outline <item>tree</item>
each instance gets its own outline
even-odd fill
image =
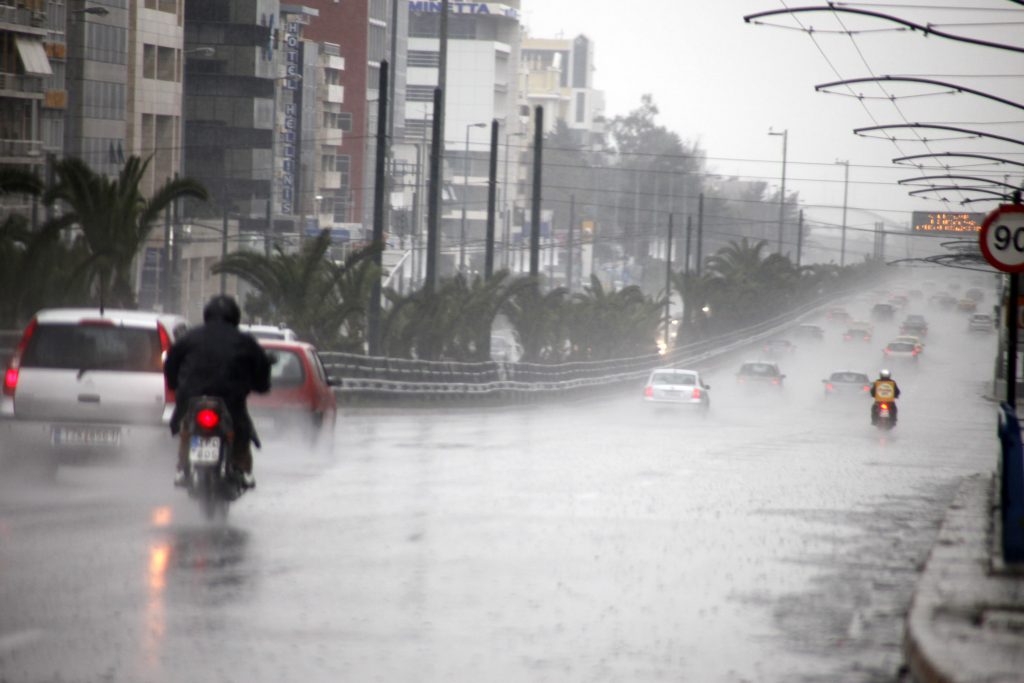
[[[489,360],[491,330],[496,316],[509,308],[512,299],[527,288],[529,281],[525,278],[512,278],[507,271],[499,271],[489,281],[479,276],[469,280],[461,274],[441,281],[433,293],[423,290],[403,298],[393,291],[387,293],[391,304],[383,326],[384,346],[388,355],[436,360],[480,361]]]
[[[343,347],[347,350],[362,350],[371,276],[377,268],[371,257],[376,252],[373,246],[352,252],[343,264],[334,264],[327,256],[331,241],[330,232],[324,229],[315,239],[306,241],[297,253],[287,253],[278,245],[270,256],[257,252],[234,252],[213,266],[213,272],[234,275],[252,285],[259,292],[255,299],[246,303],[247,314],[271,318],[278,322],[284,322],[302,337],[320,348]]]
[[[584,293],[573,295],[568,316],[572,355],[574,359],[605,359],[643,355],[654,352],[658,326],[662,320],[665,303],[664,299],[656,300],[646,296],[638,286],[629,286],[617,291],[606,292],[599,279],[592,275],[590,286],[585,288]]]
[[[45,228],[34,230],[27,217],[13,212],[0,223],[0,327],[18,327],[39,308],[56,305],[82,305],[88,303],[88,297],[82,293],[82,287],[71,280],[69,276],[86,256],[84,248],[80,243],[60,239],[59,230]],[[3,167],[0,171],[0,196],[23,195],[35,198],[42,194],[43,184],[35,173]]]
[[[168,180],[148,199],[141,194],[140,187],[150,161],[132,155],[125,163],[117,178],[113,180],[95,172],[82,159],[64,158],[54,166],[56,184],[43,195],[46,203],[63,202],[66,211],[45,230],[80,229],[88,255],[71,276],[82,275],[90,291],[95,291],[101,304],[134,309],[136,302],[133,287],[133,262],[143,246],[161,213],[179,198],[191,197],[204,200],[208,197],[205,188],[195,180],[185,178]]]

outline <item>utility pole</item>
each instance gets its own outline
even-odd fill
[[[780,190],[779,211],[778,228],[779,232],[778,239],[778,252],[781,256],[783,252],[784,220],[785,192],[787,147],[788,139],[788,129],[781,132],[773,132],[770,129],[768,135],[779,136],[783,137],[782,167],[781,186]]]
[[[389,63],[385,59],[380,65],[375,171],[374,183],[373,232],[374,262],[378,266],[373,281],[368,311],[368,351],[370,356],[378,356],[381,352],[380,329],[382,274],[382,253],[384,249],[384,233],[386,178],[385,174],[387,145]]]
[[[671,320],[670,309],[671,304],[672,262],[673,222],[674,216],[671,212],[669,216],[666,258],[666,292],[665,315],[665,321],[664,344],[667,352],[669,344],[670,320]]]
[[[444,144],[445,89],[446,85],[448,38],[449,0],[442,0],[441,7],[439,46],[438,84],[434,91],[432,119],[432,134],[430,158],[430,185],[428,191],[428,212],[426,274],[425,289],[429,292],[433,292],[437,283],[437,264],[440,242],[440,221]]]
[[[575,196],[573,193],[570,197],[570,216],[567,239],[566,286],[568,293],[572,294],[573,278],[574,240],[575,218]]]
[[[542,170],[543,136],[544,125],[543,121],[544,115],[544,107],[537,105],[535,111],[533,188],[531,200],[531,225],[530,248],[530,262],[529,273],[531,278],[537,278],[539,274],[539,251],[541,214]]]
[[[801,265],[803,234],[803,209],[799,209],[797,241],[796,256],[796,267],[799,269]]]
[[[845,266],[846,237],[847,231],[847,209],[848,191],[849,169],[849,160],[841,161],[837,160],[836,163],[845,166],[844,177],[844,185],[843,206],[842,219],[841,242],[841,248],[840,267]]]
[[[704,199],[703,192],[699,194],[698,210],[697,239],[695,272],[698,278],[701,276],[702,267],[703,229]]]
[[[484,275],[485,281],[490,280],[493,274],[497,188],[497,165],[499,130],[499,123],[497,119],[492,119],[491,126],[487,211],[485,246],[485,262]]]
[[[692,221],[692,216],[688,215],[686,225],[685,252],[684,273],[688,275],[690,273],[691,257],[691,243]]]

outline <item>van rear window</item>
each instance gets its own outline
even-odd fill
[[[26,368],[123,371],[128,372],[162,372],[162,351],[156,326],[152,330],[103,325],[42,324],[37,327],[26,348],[21,365]]]

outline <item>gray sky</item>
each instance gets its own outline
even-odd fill
[[[524,21],[533,37],[586,35],[595,41],[595,87],[605,91],[609,118],[637,107],[643,93],[652,93],[661,113],[657,121],[706,149],[712,173],[766,179],[776,187],[781,173],[782,139],[767,132],[788,129],[787,190],[798,190],[809,218],[840,223],[843,198],[843,167],[833,163],[838,159],[850,160],[849,225],[868,227],[881,218],[906,226],[913,210],[989,211],[996,203],[960,204],[962,193],[946,193],[950,203],[911,197],[897,179],[954,173],[1002,178],[1009,171],[1011,183],[1021,184],[1020,167],[987,165],[968,169],[920,171],[891,164],[894,157],[932,152],[969,151],[1024,162],[1024,145],[989,140],[920,142],[914,129],[894,131],[905,143],[854,136],[853,128],[894,123],[938,123],[976,129],[1024,140],[1024,111],[966,94],[873,101],[815,92],[815,85],[844,79],[886,75],[913,75],[951,82],[1013,100],[1024,101],[1024,54],[975,46],[910,31],[895,32],[896,24],[844,13],[798,14],[800,24],[816,29],[813,38],[803,31],[744,23],[744,15],[786,7],[780,0],[654,0],[618,4],[605,0],[523,0]],[[951,33],[1024,46],[1024,7],[1007,0],[899,0],[884,4],[876,0],[871,3],[839,3],[843,7],[882,12]],[[900,96],[938,92],[937,88],[897,82],[882,89],[873,83],[853,86],[858,94]],[[793,17],[779,16],[765,21],[796,27]],[[823,32],[842,28],[864,32],[851,36]],[[916,130],[933,140],[950,133]],[[789,6],[825,5],[821,2],[789,2]],[[974,163],[959,157],[953,163]]]

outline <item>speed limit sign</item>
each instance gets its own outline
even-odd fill
[[[986,216],[982,224],[979,238],[981,251],[988,262],[995,268],[1004,272],[1015,273],[1024,272],[1024,205],[1002,205]]]

